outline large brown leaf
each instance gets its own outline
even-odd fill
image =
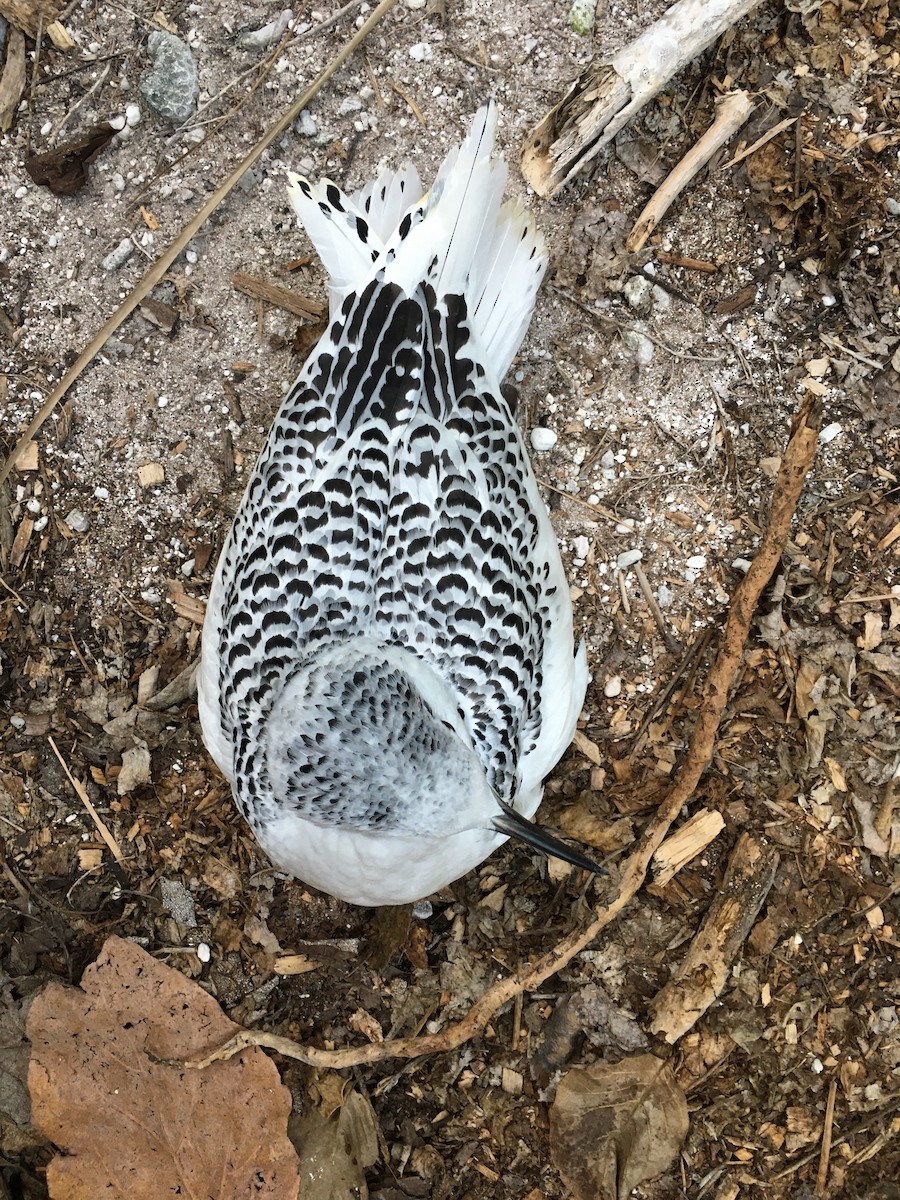
[[[598,1063],[591,1067],[571,1069],[560,1082],[550,1113],[551,1148],[554,1160],[576,1200],[625,1200],[637,1185],[661,1173],[676,1155],[688,1130],[687,1102],[667,1063],[647,1053],[614,1064]]]
[[[238,1028],[200,987],[128,941],[113,936],[84,975],[80,990],[51,983],[33,1003],[26,1025],[33,1048],[28,1079],[35,1125],[64,1152],[48,1166],[47,1179],[52,1200],[155,1200],[167,1196],[295,1200],[299,1192],[298,1162],[285,1131],[292,1101],[273,1063],[256,1048],[200,1071],[180,1069],[158,1061],[200,1057],[222,1043]]]

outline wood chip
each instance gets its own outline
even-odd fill
[[[15,465],[17,471],[22,472],[37,471],[39,468],[39,448],[37,442],[31,441],[18,457]]]
[[[710,844],[724,827],[725,822],[720,813],[705,809],[701,809],[673,834],[665,840],[656,852],[653,860],[655,868],[654,881],[657,886],[665,886],[677,872]]]
[[[524,1079],[523,1075],[517,1071],[504,1066],[501,1070],[501,1086],[503,1091],[511,1095],[516,1096],[520,1095],[523,1089]]]
[[[34,522],[31,518],[26,516],[22,520],[17,531],[10,553],[10,563],[15,569],[20,566],[27,550],[28,544],[34,529]]]
[[[199,625],[203,624],[205,613],[205,602],[199,598],[189,595],[184,589],[183,585],[178,581],[169,581],[169,599],[177,615]]]
[[[141,487],[145,489],[160,485],[165,482],[165,471],[163,465],[159,463],[146,463],[138,468],[138,480]]]

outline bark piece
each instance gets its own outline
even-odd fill
[[[7,132],[11,127],[25,87],[26,78],[25,55],[25,39],[22,31],[14,26],[10,28],[5,60],[0,81],[0,132]]]
[[[55,0],[0,0],[0,15],[6,18],[10,24],[27,34],[31,39],[36,39],[40,28],[47,32],[48,26],[56,21],[63,6]]]
[[[52,150],[31,156],[25,162],[25,169],[37,185],[47,187],[57,195],[68,196],[73,194],[85,185],[88,179],[88,167],[101,152],[106,149],[116,132],[109,123],[104,122],[88,129],[84,134]]]
[[[683,961],[670,982],[663,987],[650,1005],[654,1015],[651,1031],[664,1036],[672,1044],[691,1028],[720,994],[729,979],[731,964],[750,931],[774,881],[779,860],[778,851],[745,833],[739,837],[731,857],[723,886],[710,908]]]
[[[592,63],[573,84],[565,97],[546,114],[525,143],[520,167],[527,181],[542,196],[553,196],[597,155],[643,105],[665,87],[669,80],[754,7],[759,0],[678,0],[663,16],[606,63]]]

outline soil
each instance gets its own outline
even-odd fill
[[[688,1099],[691,1125],[679,1158],[637,1193],[652,1200],[680,1197],[897,1197],[900,1174],[900,913],[897,900],[900,655],[900,31],[896,9],[864,0],[763,4],[674,80],[556,200],[529,199],[553,253],[533,324],[511,374],[524,427],[553,429],[556,445],[532,456],[559,534],[592,673],[580,738],[548,781],[542,819],[610,856],[611,876],[591,884],[511,844],[418,912],[405,948],[377,970],[363,960],[371,917],[271,870],[204,749],[191,695],[153,707],[153,699],[196,660],[204,599],[222,540],[277,404],[312,343],[311,323],[233,287],[237,270],[322,301],[325,278],[289,208],[283,177],[289,168],[354,187],[408,156],[427,180],[486,95],[497,96],[512,193],[527,194],[517,167],[522,140],[591,58],[616,50],[664,10],[662,3],[601,5],[592,38],[575,35],[560,3],[409,3],[394,10],[310,106],[312,122],[284,133],[208,221],[147,303],[114,334],[47,422],[0,497],[0,834],[5,842],[0,927],[3,1040],[16,1064],[0,1094],[1,1163],[7,1195],[40,1196],[51,1147],[30,1128],[23,1089],[22,1017],[35,993],[53,978],[76,984],[110,932],[125,936],[201,982],[234,1020],[323,1045],[350,1045],[378,1025],[386,1037],[445,1027],[495,978],[550,947],[615,886],[615,868],[678,769],[722,617],[764,527],[775,474],[801,395],[813,391],[823,408],[820,446],[781,569],[766,592],[708,771],[685,816],[709,808],[725,819],[720,834],[666,883],[651,883],[598,943],[458,1052],[352,1072],[374,1106],[383,1155],[367,1176],[372,1196],[555,1198],[569,1195],[551,1156],[548,1105],[564,1069],[648,1049],[669,1061]],[[257,87],[264,52],[240,49],[235,35],[275,16],[272,4],[130,5],[83,1],[63,15],[75,48],[30,50],[24,100],[0,146],[0,399],[6,453],[64,371],[207,195],[346,41],[365,4],[323,31],[292,39]],[[780,852],[773,886],[717,1001],[674,1047],[650,1033],[652,1002],[683,957],[723,879],[734,843],[745,831]],[[191,44],[200,77],[200,116],[181,133],[150,115],[97,155],[79,192],[62,198],[31,181],[24,159],[125,112],[149,63],[146,40],[162,19]],[[750,123],[681,196],[640,255],[628,255],[623,241],[649,195],[711,121],[716,95],[734,85],[757,101]],[[282,1063],[299,1112],[310,1102],[311,1068]],[[67,775],[79,780],[125,860],[118,864]],[[275,968],[293,953],[315,958],[319,969],[292,976]],[[198,146],[193,130],[237,107],[218,133]],[[135,250],[117,270],[101,263],[127,237]],[[786,126],[752,154],[731,160],[782,121]],[[825,1165],[821,1150],[829,1092],[834,1106]],[[654,614],[627,552],[638,551]],[[315,26],[331,14],[304,8],[297,21]]]

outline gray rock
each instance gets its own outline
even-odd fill
[[[149,36],[147,45],[153,61],[151,69],[142,76],[139,86],[140,95],[149,108],[162,118],[176,124],[180,124],[187,120],[194,111],[199,90],[197,68],[188,45],[177,37],[165,31],[154,31]]]

